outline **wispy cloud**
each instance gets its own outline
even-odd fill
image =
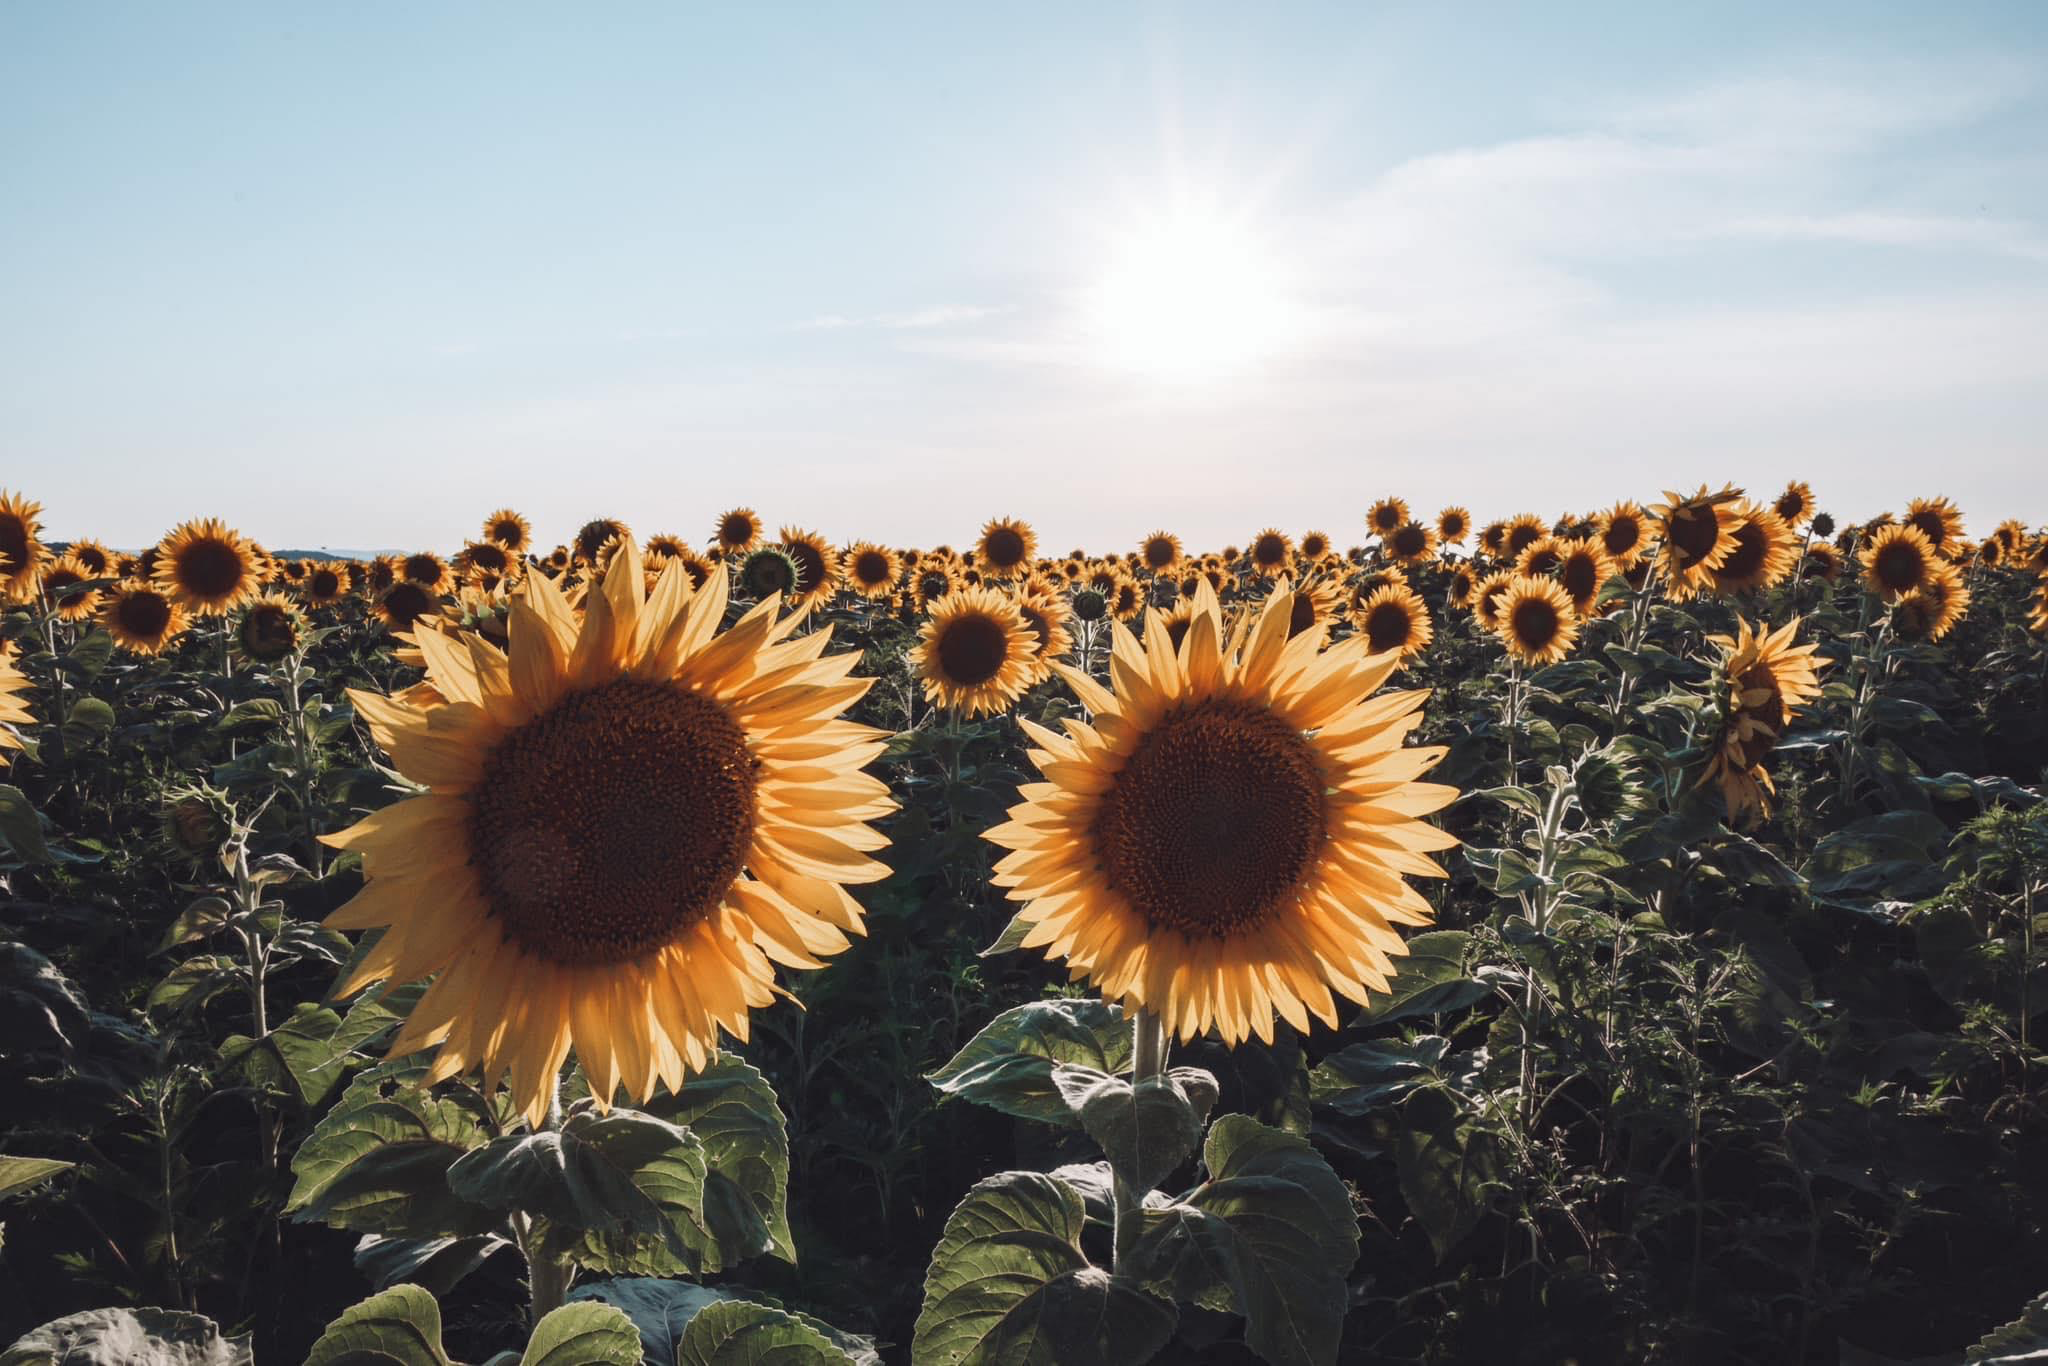
[[[794,324],[795,330],[812,331],[870,328],[893,330],[919,330],[946,327],[1000,315],[1010,310],[1001,307],[960,305],[937,305],[909,312],[854,316],[834,313],[818,315]]]
[[[1845,213],[1746,218],[1715,225],[1707,230],[1711,235],[1765,240],[1827,242],[1935,250],[1983,251],[2048,262],[2048,239],[2029,224],[2009,220],[1872,212]]]

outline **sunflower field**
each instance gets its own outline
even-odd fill
[[[1772,500],[1710,486],[1580,516],[1429,514],[1388,496],[1343,527],[1196,551],[1169,532],[1061,555],[1007,517],[957,546],[844,545],[737,510],[684,509],[700,540],[594,519],[550,550],[508,509],[464,545],[362,559],[270,551],[219,519],[192,519],[137,551],[47,536],[38,503],[0,491],[0,1339],[0,1366],[253,1363],[1134,1366],[1138,1363],[2003,1362],[2048,1355],[2048,1111],[2035,1091],[2048,986],[2048,564],[2048,534],[2011,520],[1974,539],[1945,498],[1841,527],[1798,482]]]

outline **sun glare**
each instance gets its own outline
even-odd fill
[[[1109,267],[1091,292],[1087,309],[1091,335],[1103,365],[1168,380],[1213,379],[1249,369],[1285,345],[1296,331],[1296,311],[1288,299],[1281,270],[1248,232],[1222,215],[1184,210],[1144,222],[1117,243]]]

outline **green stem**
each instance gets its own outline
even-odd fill
[[[535,1326],[549,1313],[563,1305],[575,1270],[566,1259],[552,1255],[544,1248],[542,1236],[535,1230],[531,1217],[522,1213],[514,1217],[514,1225],[520,1248],[528,1264],[531,1320]],[[558,1075],[556,1079],[556,1092],[550,1103],[548,1114],[541,1128],[545,1130],[560,1129],[562,1122]]]
[[[1132,1085],[1163,1074],[1168,1045],[1164,1021],[1152,1011],[1141,1009],[1132,1015],[1133,1041]],[[1146,1192],[1132,1189],[1113,1169],[1114,1215],[1113,1231],[1114,1269],[1123,1269],[1141,1231],[1140,1214]]]

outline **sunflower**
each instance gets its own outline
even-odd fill
[[[40,539],[40,504],[0,488],[0,601],[25,601],[35,594],[41,570],[47,553]]]
[[[1286,572],[1293,554],[1292,539],[1276,529],[1268,528],[1252,540],[1248,553],[1252,568],[1263,577],[1272,578]]]
[[[1013,599],[990,588],[962,588],[933,603],[910,662],[922,680],[924,696],[934,705],[955,709],[969,718],[1004,711],[1030,686],[1037,666],[1036,640]]]
[[[887,596],[895,584],[899,571],[897,559],[891,550],[866,542],[860,542],[849,548],[844,558],[845,571],[850,585],[861,596],[871,599]]]
[[[128,580],[117,586],[100,608],[99,620],[117,645],[130,653],[142,656],[158,656],[186,631],[188,624],[188,615],[182,604],[152,581]]]
[[[1118,578],[1108,597],[1109,612],[1118,620],[1128,622],[1134,620],[1146,605],[1144,593],[1135,580],[1125,576]]]
[[[17,729],[32,724],[33,717],[27,705],[19,695],[30,687],[28,678],[16,668],[14,661],[14,646],[0,641],[0,763],[7,760],[6,750],[24,748]]]
[[[1687,496],[1667,491],[1667,502],[1649,509],[1660,520],[1664,543],[1661,564],[1670,597],[1679,601],[1693,596],[1711,586],[1713,572],[1736,548],[1735,534],[1744,520],[1735,505],[1742,501],[1741,491],[1726,485],[1719,493],[1710,493],[1704,484],[1697,493]]]
[[[1797,538],[1789,525],[1774,511],[1746,501],[1735,508],[1742,521],[1733,534],[1733,548],[1723,561],[1708,572],[1713,593],[1722,596],[1753,589],[1769,589],[1790,575],[1798,559]]]
[[[1434,530],[1420,523],[1409,521],[1384,538],[1383,545],[1388,555],[1399,564],[1412,567],[1433,560],[1436,554]]]
[[[488,516],[482,524],[482,538],[499,546],[514,556],[524,556],[531,544],[531,525],[527,518],[512,508],[501,508]]]
[[[1724,652],[1721,676],[1728,691],[1723,725],[1700,785],[1719,781],[1730,822],[1750,824],[1770,811],[1765,793],[1775,790],[1761,764],[1802,704],[1820,694],[1814,645],[1795,647],[1791,644],[1801,620],[1796,618],[1774,632],[1754,630],[1746,620],[1737,617],[1738,635],[1710,637]]]
[[[339,601],[347,594],[348,586],[339,567],[331,564],[317,564],[312,567],[298,586],[309,606],[324,607]]]
[[[673,1091],[714,1056],[720,1030],[745,1041],[748,1010],[774,1000],[774,964],[814,969],[861,931],[861,910],[841,884],[879,880],[888,870],[865,855],[886,841],[865,823],[894,809],[884,784],[857,771],[881,751],[882,733],[837,718],[871,683],[846,676],[859,654],[822,655],[829,631],[785,639],[800,619],[765,601],[720,633],[727,600],[723,575],[694,595],[677,565],[646,596],[640,555],[629,543],[588,603],[580,626],[552,581],[534,575],[512,605],[509,653],[476,639],[421,632],[429,680],[448,701],[417,708],[374,693],[351,691],[357,710],[401,774],[429,789],[323,840],[363,854],[366,887],[326,921],[334,929],[388,927],[338,989],[343,997],[379,981],[433,980],[390,1049],[395,1056],[437,1046],[432,1082],[480,1068],[487,1093],[508,1071],[515,1105],[538,1127],[556,1093],[556,1078],[572,1044],[600,1107],[621,1088],[645,1101],[659,1080]]]
[[[1511,570],[1495,571],[1478,582],[1473,592],[1472,603],[1475,618],[1480,626],[1487,631],[1498,631],[1501,623],[1501,614],[1509,590],[1519,576]]]
[[[517,557],[495,542],[486,540],[467,544],[456,557],[452,567],[464,581],[495,586],[498,581],[514,574],[520,562]]]
[[[1455,609],[1466,609],[1470,607],[1478,581],[1476,574],[1469,565],[1461,565],[1451,572],[1446,591],[1446,599],[1449,606]]]
[[[1528,577],[1540,577],[1553,575],[1563,561],[1565,541],[1556,535],[1546,535],[1529,544],[1521,553],[1514,566],[1516,572]]]
[[[1017,576],[1024,571],[1036,554],[1037,538],[1029,524],[1017,519],[999,518],[990,520],[984,527],[977,545],[978,561],[985,574],[995,578],[1008,578]]]
[[[1889,602],[1921,588],[1928,580],[1937,561],[1936,551],[1926,535],[1915,526],[1889,525],[1880,529],[1869,539],[1860,557],[1864,566],[1864,581],[1869,591]]]
[[[925,560],[912,570],[909,584],[919,612],[928,612],[933,604],[960,586],[956,581],[956,571],[950,563],[943,559],[927,556]]]
[[[1551,534],[1550,528],[1541,517],[1531,513],[1521,513],[1509,519],[1505,528],[1501,556],[1511,562],[1518,559],[1531,544]]]
[[[624,522],[611,518],[598,518],[587,522],[580,527],[570,546],[573,558],[587,565],[597,565],[600,551],[607,542],[616,539],[624,540],[631,537],[631,530]]]
[[[1509,528],[1506,521],[1496,521],[1488,524],[1480,531],[1478,545],[1480,550],[1490,557],[1501,558],[1505,556],[1507,539]]]
[[[1360,1004],[1387,987],[1405,947],[1393,925],[1427,925],[1434,913],[1402,876],[1443,876],[1428,854],[1456,840],[1417,819],[1456,798],[1455,788],[1416,781],[1446,750],[1401,746],[1421,718],[1422,691],[1369,697],[1396,667],[1393,654],[1369,657],[1363,636],[1325,648],[1315,632],[1287,638],[1292,595],[1284,584],[1227,641],[1214,592],[1199,589],[1191,624],[1177,649],[1159,618],[1147,622],[1144,644],[1123,627],[1113,628],[1113,693],[1074,668],[1055,666],[1095,720],[1066,720],[1066,737],[1024,721],[1044,782],[1025,785],[1006,822],[985,835],[1005,850],[993,880],[1021,905],[1025,947],[1040,948],[1129,1010],[1152,1012],[1183,1042],[1215,1029],[1232,1046],[1254,1036],[1271,1042],[1275,1016],[1306,1032],[1311,1014],[1334,1028],[1338,1022],[1332,991]]]
[[[1463,544],[1469,535],[1471,528],[1469,511],[1461,506],[1449,506],[1441,511],[1436,523],[1436,533],[1440,541],[1446,544]]]
[[[1622,501],[1595,517],[1595,530],[1602,549],[1619,572],[1626,572],[1640,561],[1647,549],[1646,515],[1643,508],[1634,502]]]
[[[724,513],[718,518],[713,531],[713,542],[729,554],[740,554],[752,549],[760,542],[763,532],[763,525],[753,509],[746,507],[736,507]]]
[[[1289,638],[1311,631],[1320,631],[1326,635],[1343,609],[1343,600],[1337,588],[1326,582],[1303,583],[1295,590],[1289,623]]]
[[[116,568],[115,556],[97,539],[83,538],[71,543],[67,552],[83,566],[90,578],[108,577],[113,574]]]
[[[162,539],[153,572],[159,586],[195,616],[222,615],[257,595],[262,576],[256,553],[244,537],[216,519],[206,518],[186,522]]]
[[[1423,652],[1433,640],[1434,630],[1427,608],[1420,596],[1405,585],[1388,585],[1377,590],[1355,613],[1354,620],[1358,630],[1367,640],[1369,653],[1395,652],[1398,661],[1404,663]]]
[[[1920,588],[1901,597],[1894,607],[1894,629],[1904,638],[1937,642],[1948,634],[1967,612],[1972,597],[1961,570],[1953,564],[1939,563]]]
[[[1829,583],[1837,582],[1842,577],[1844,562],[1841,554],[1830,542],[1818,541],[1808,546],[1798,574],[1801,579],[1818,578]]]
[[[53,604],[55,613],[60,620],[74,623],[92,617],[99,603],[102,594],[97,587],[74,592],[95,577],[75,555],[68,551],[46,566],[39,586]]]
[[[433,552],[421,551],[402,557],[397,570],[401,579],[418,586],[428,593],[438,596],[452,587],[452,576],[446,563]]]
[[[396,631],[410,630],[418,618],[432,615],[438,610],[439,602],[438,595],[412,580],[400,579],[378,596],[375,606],[376,613],[389,629]]]
[[[801,607],[827,602],[839,587],[840,566],[837,555],[819,533],[785,526],[780,533],[779,546],[797,565],[801,578],[794,605]]]
[[[1579,623],[1569,596],[1556,581],[1515,574],[1501,594],[1498,606],[1498,633],[1512,658],[1528,667],[1547,665],[1565,658],[1576,642]]]
[[[2030,606],[2027,624],[2029,630],[2037,634],[2048,635],[2048,576],[2044,576],[2037,583]]]
[[[277,594],[267,594],[258,598],[243,609],[236,624],[234,640],[236,654],[247,663],[271,663],[283,659],[303,647],[307,637],[307,623],[297,607],[287,599]]]
[[[1320,562],[1331,554],[1331,544],[1327,534],[1319,530],[1311,530],[1303,534],[1298,547],[1299,553],[1303,559],[1311,563]]]
[[[1371,531],[1384,538],[1395,532],[1410,521],[1408,505],[1398,497],[1387,497],[1373,504],[1368,514],[1367,523]]]
[[[1771,508],[1788,527],[1799,528],[1811,518],[1816,506],[1814,495],[1810,486],[1803,481],[1790,481]]]
[[[1067,628],[1069,609],[1062,598],[1050,590],[1038,589],[1020,595],[1015,602],[1024,624],[1032,633],[1035,649],[1030,687],[1051,677],[1050,662],[1066,657],[1073,649],[1073,639]]]
[[[1591,614],[1601,591],[1614,572],[1614,566],[1598,541],[1586,537],[1559,542],[1558,581],[1572,601],[1575,612],[1583,619]]]
[[[1946,496],[1932,499],[1914,498],[1909,503],[1901,524],[1920,530],[1936,553],[1948,557],[1953,557],[1963,538],[1964,525],[1960,512]]]
[[[795,560],[779,545],[763,545],[747,553],[740,562],[738,570],[738,585],[744,593],[758,602],[787,595],[793,599],[801,590],[801,571]]]

